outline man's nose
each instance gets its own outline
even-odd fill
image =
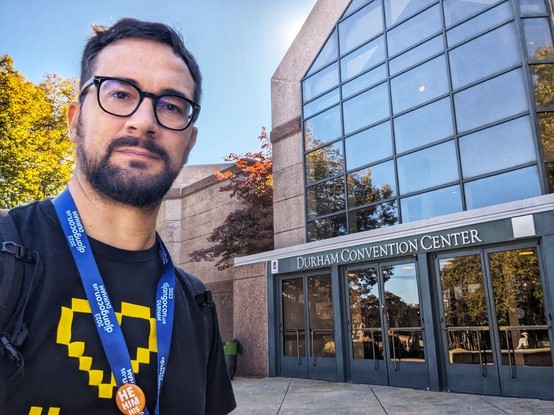
[[[150,97],[145,97],[139,105],[137,109],[128,119],[126,124],[130,128],[138,130],[144,133],[148,133],[153,134],[158,132],[160,127],[157,121],[154,106],[153,101]]]

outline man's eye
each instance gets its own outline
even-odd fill
[[[117,99],[123,100],[127,98],[128,96],[128,94],[126,92],[122,91],[114,91],[111,96]]]

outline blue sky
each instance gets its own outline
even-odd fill
[[[317,0],[59,0],[0,0],[0,55],[9,54],[14,60],[14,67],[35,84],[41,81],[45,73],[55,73],[65,78],[78,76],[81,53],[92,23],[108,25],[125,16],[168,23],[183,34],[186,44],[197,59],[203,74],[203,91],[202,111],[197,124],[199,131],[198,142],[189,159],[189,164],[210,164],[223,162],[223,157],[231,152],[242,153],[259,150],[258,138],[262,125],[271,130],[270,79],[298,31]]]

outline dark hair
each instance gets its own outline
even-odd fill
[[[188,67],[195,85],[193,101],[200,104],[202,79],[199,67],[194,57],[187,49],[184,45],[181,35],[172,28],[162,23],[146,22],[131,18],[123,18],[110,27],[105,26],[93,25],[94,34],[89,39],[83,51],[81,63],[81,69],[80,88],[92,77],[95,61],[98,54],[107,46],[120,40],[131,38],[145,39],[154,41],[165,44],[171,47],[176,54],[181,57]]]

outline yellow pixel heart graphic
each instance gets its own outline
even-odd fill
[[[57,332],[57,343],[66,345],[68,349],[68,356],[79,360],[79,369],[89,373],[89,385],[98,387],[99,398],[112,399],[116,383],[112,372],[110,379],[110,383],[102,383],[104,376],[104,371],[93,369],[93,357],[84,355],[85,349],[85,342],[81,341],[72,341],[72,327],[74,315],[76,313],[92,314],[89,302],[84,299],[73,298],[71,308],[63,306]],[[150,329],[147,348],[137,347],[136,354],[136,358],[131,360],[132,367],[134,372],[138,373],[140,368],[140,364],[146,364],[150,363],[150,353],[157,353],[156,330],[156,320],[150,314],[150,308],[143,306],[123,302],[121,305],[121,313],[116,312],[117,319],[120,325],[123,317],[144,319],[148,321]]]

